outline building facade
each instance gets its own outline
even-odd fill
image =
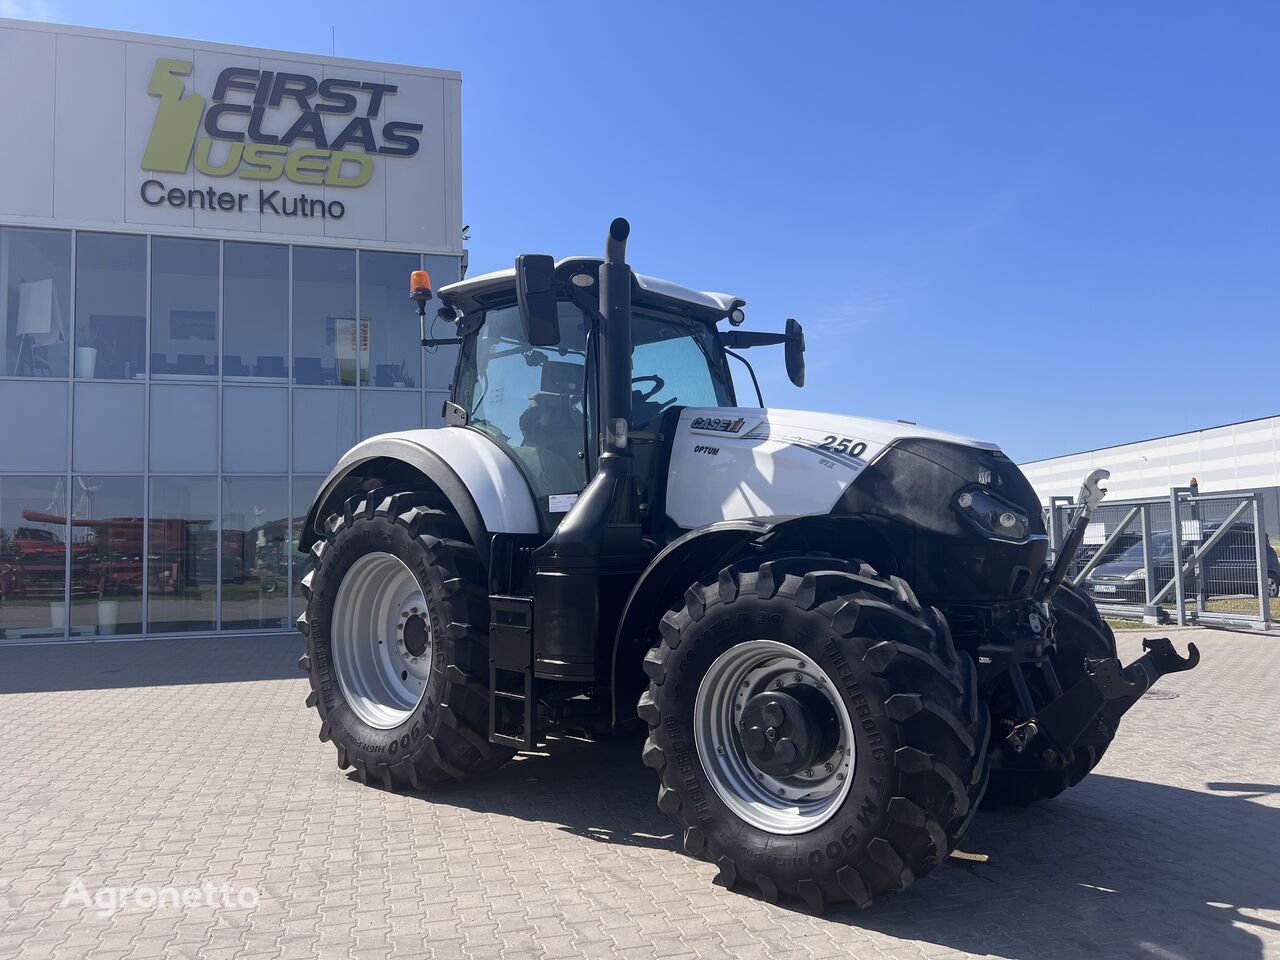
[[[1106,485],[1111,499],[1120,500],[1167,498],[1172,487],[1187,487],[1194,476],[1202,493],[1261,491],[1265,526],[1272,537],[1280,536],[1280,415],[1082,452],[1023,464],[1021,468],[1047,507],[1051,497],[1077,495],[1082,480],[1094,469],[1103,468],[1112,472]]]
[[[460,77],[456,73],[0,19],[0,72],[8,137],[0,153],[0,643],[275,630],[290,625],[305,564],[291,546],[314,491],[339,455],[364,436],[438,424],[455,357],[447,347],[424,351],[407,289],[409,271],[426,267],[437,287],[461,277]]]

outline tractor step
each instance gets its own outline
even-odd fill
[[[537,700],[535,690],[533,636],[533,601],[531,597],[501,595],[490,595],[489,664],[489,699],[488,739],[494,743],[527,750],[537,747],[535,716]]]

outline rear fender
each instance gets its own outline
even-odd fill
[[[633,588],[625,606],[613,647],[612,668],[613,722],[620,723],[636,716],[636,704],[647,682],[643,672],[644,655],[658,640],[658,624],[662,616],[680,600],[687,588],[700,579],[716,575],[721,568],[748,556],[766,557],[788,552],[827,553],[842,559],[860,559],[872,564],[882,575],[896,574],[898,565],[887,542],[866,520],[856,516],[753,517],[717,522],[687,533],[672,542],[653,559]]]
[[[527,483],[512,459],[497,445],[476,431],[453,426],[377,436],[356,445],[344,455],[321,487],[309,511],[297,548],[306,552],[323,534],[321,525],[328,516],[339,511],[347,499],[376,481],[380,484],[421,481],[437,489],[449,501],[487,565],[490,533],[539,533],[538,515]]]

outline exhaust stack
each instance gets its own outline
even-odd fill
[[[601,423],[596,473],[547,543],[535,551],[535,675],[540,678],[593,682],[606,680],[596,672],[599,664],[607,664],[624,602],[650,555],[642,537],[638,495],[628,435],[631,412],[631,309],[633,273],[625,259],[625,244],[631,228],[624,218],[613,220],[606,239],[605,260],[599,271],[599,309],[598,344]]]

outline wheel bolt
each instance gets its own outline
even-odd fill
[[[811,768],[808,768],[803,771],[802,775],[806,777],[813,777],[814,773]]]
[[[796,683],[800,683],[803,679],[803,675],[799,673],[793,674],[793,679]]]

